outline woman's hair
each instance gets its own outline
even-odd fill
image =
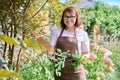
[[[66,26],[64,22],[64,14],[67,12],[72,13],[76,13],[76,18],[75,27],[79,27],[81,24],[80,19],[78,15],[78,13],[75,9],[74,7],[68,7],[66,8],[65,8],[62,14],[61,25],[62,28],[66,28]]]

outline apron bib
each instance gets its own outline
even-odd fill
[[[67,58],[65,61],[65,66],[61,71],[61,76],[56,76],[55,74],[55,80],[86,80],[85,75],[85,73],[83,71],[84,68],[81,64],[75,71],[74,68],[72,66],[72,55],[75,54],[76,51],[78,51],[78,47],[76,35],[74,30],[74,37],[65,37],[67,36],[63,37],[62,35],[64,30],[63,28],[62,30],[59,37],[58,38],[55,48],[57,49],[58,48],[62,50],[64,52],[70,51],[69,52]]]

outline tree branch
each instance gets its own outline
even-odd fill
[[[43,4],[40,8],[30,19],[31,19],[37,15],[45,5],[48,1],[49,0],[46,0],[44,4],[43,2]]]

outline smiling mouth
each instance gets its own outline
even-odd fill
[[[71,23],[69,20],[67,23]]]
[[[72,22],[68,22],[66,23],[70,23]]]

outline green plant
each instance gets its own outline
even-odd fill
[[[113,61],[114,65],[115,72],[113,73],[111,73],[107,74],[104,80],[119,80],[120,78],[119,73],[120,75],[120,64],[119,66],[120,62],[120,57],[119,59],[120,55],[119,53],[120,53],[119,47],[120,47],[119,43],[120,44],[118,41],[117,45],[113,46],[109,46],[103,45],[114,53],[112,55],[111,57]],[[111,43],[110,43],[111,45],[113,44]]]
[[[120,33],[119,32],[120,26],[119,28],[120,21],[119,12],[120,14],[120,9],[116,6],[109,6],[104,4],[100,2],[98,2],[92,7],[86,7],[83,9],[81,11],[82,14],[81,14],[85,29],[86,31],[87,29],[88,33],[92,35],[92,29],[94,24],[99,24],[100,26],[102,36],[103,35],[105,34],[106,35],[113,35],[119,37]]]
[[[46,54],[44,54],[40,56],[35,56],[31,59],[29,59],[26,63],[25,61],[22,65],[21,71],[20,69],[21,72],[22,77],[23,76],[25,80],[54,80],[54,64],[51,62]]]
[[[61,76],[61,69],[64,68],[65,64],[65,60],[67,57],[68,52],[63,52],[59,49],[57,49],[55,53],[55,57],[58,57],[56,59],[58,60],[54,63],[55,73],[57,76]]]
[[[72,65],[74,68],[75,69],[81,64],[88,65],[86,64],[91,64],[91,61],[82,55],[81,53],[77,52],[72,56]]]
[[[53,56],[50,56],[44,53],[42,55],[38,56],[34,55],[37,54],[30,50],[26,52],[29,53],[30,56],[32,56],[32,59],[30,58],[29,57],[27,61],[22,63],[22,68],[19,69],[21,70],[19,70],[21,74],[25,80],[54,80],[54,73],[58,76],[62,75],[61,74],[61,69],[64,68],[64,62],[66,58],[67,52],[63,52],[59,49],[57,49],[57,52],[56,50],[54,57],[55,56],[59,57],[56,62],[54,62],[53,57]]]
[[[97,57],[96,59],[92,61],[92,64],[86,65],[85,66],[85,67],[88,71],[87,79],[90,80],[95,80],[99,77],[102,77],[98,75],[100,71],[100,75],[101,73],[106,74],[105,71],[106,73],[105,68],[105,64],[103,62],[103,54],[98,51],[94,50],[90,51],[98,56]],[[104,77],[104,76],[105,75],[101,76]]]

